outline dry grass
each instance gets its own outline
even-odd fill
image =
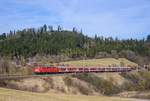
[[[9,89],[0,88],[0,101],[135,101],[137,100],[126,99],[114,97],[110,97],[98,96],[91,96],[75,95],[69,95],[59,94],[55,94],[50,92],[46,93],[34,93],[22,91],[13,90]]]
[[[79,66],[120,66],[122,62],[124,65],[125,66],[130,66],[135,67],[139,66],[135,63],[128,60],[124,58],[115,59],[113,58],[106,58],[102,59],[93,59],[85,60],[71,61],[59,63],[62,64],[68,65]]]
[[[104,79],[105,80],[112,81],[113,83],[114,84],[119,86],[120,85],[124,84],[124,83],[129,81],[123,77],[118,73],[104,73],[100,74],[98,73],[93,74],[99,77]]]
[[[150,92],[148,91],[143,92],[142,90],[141,92],[135,91],[124,91],[126,92],[122,92],[116,95],[119,96],[129,98],[138,98],[145,99],[150,99]],[[150,100],[149,100],[149,101],[150,101]]]

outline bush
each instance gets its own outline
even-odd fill
[[[85,85],[82,81],[75,82],[76,79],[75,78],[65,77],[64,80],[66,85],[69,86],[75,87],[79,89],[77,90],[81,91],[79,92],[86,95],[92,94],[92,91],[89,86]]]
[[[120,88],[116,86],[110,81],[105,80],[96,76],[92,74],[80,74],[78,75],[74,75],[74,77],[78,77],[77,78],[85,81],[89,83],[94,86],[95,91],[97,91],[105,95],[110,95],[120,92]]]
[[[6,59],[0,59],[0,74],[15,74],[16,73],[16,69],[18,69]]]
[[[138,91],[145,91],[150,90],[150,72],[146,71],[141,71],[143,72],[139,72],[129,73],[123,74],[121,75],[130,81],[130,82],[124,84],[124,88],[125,90]]]

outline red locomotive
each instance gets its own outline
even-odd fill
[[[51,74],[66,73],[81,73],[96,72],[128,72],[133,70],[133,68],[129,67],[77,67],[79,68],[75,67],[63,67],[55,66],[57,67],[53,66],[37,66],[39,67],[34,68],[33,72],[36,74]]]

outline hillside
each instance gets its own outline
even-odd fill
[[[0,101],[138,101],[135,99],[128,99],[122,98],[112,97],[96,96],[91,96],[75,95],[69,95],[59,94],[55,94],[50,92],[46,93],[34,93],[22,91],[8,89],[0,88]]]
[[[83,95],[98,95],[111,96],[116,95],[123,96],[124,92],[132,91],[141,92],[149,92],[150,80],[150,72],[143,71],[143,72],[120,73],[88,73],[84,74],[64,75],[57,75],[53,76],[49,75],[49,77],[45,76],[41,77],[37,77],[27,78],[15,80],[1,80],[0,85],[1,87],[5,87],[15,89],[26,91],[37,92],[41,93],[52,92],[56,94],[64,94]],[[144,96],[144,94],[140,94],[140,98],[149,98],[149,94],[148,96]],[[134,96],[131,96],[132,97],[137,97],[135,92]],[[131,97],[130,96],[126,96],[129,97]]]
[[[124,58],[114,59],[116,58],[104,58],[102,59],[95,59],[81,60],[74,61],[62,62],[60,64],[68,65],[75,66],[93,66],[97,67],[95,66],[99,67],[108,66],[106,67],[111,66],[127,66],[136,67],[139,65],[135,63],[128,60]]]
[[[10,31],[10,33],[3,33],[0,37],[0,56],[9,56],[12,58],[19,58],[22,56],[25,58],[34,56],[38,54],[47,56],[48,55],[67,55],[68,57],[75,58],[82,58],[80,57],[89,58],[93,58],[98,57],[96,58],[109,57],[116,57],[114,58],[121,57],[127,57],[127,54],[125,54],[126,50],[130,56],[131,59],[134,55],[149,56],[150,52],[149,43],[148,37],[147,40],[139,40],[135,39],[119,40],[118,38],[114,39],[112,37],[106,38],[102,37],[104,36],[99,36],[95,35],[95,37],[89,37],[83,34],[82,30],[80,32],[74,28],[73,29],[72,31],[63,30],[61,26],[58,26],[58,29],[54,30],[52,26],[49,26],[45,25],[39,28],[29,28],[22,30],[14,31]]]

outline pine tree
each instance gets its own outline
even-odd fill
[[[47,32],[47,26],[46,23],[43,27],[43,32]]]
[[[147,38],[147,42],[150,42],[150,35],[148,35]]]
[[[50,32],[53,32],[53,26],[48,26]]]

